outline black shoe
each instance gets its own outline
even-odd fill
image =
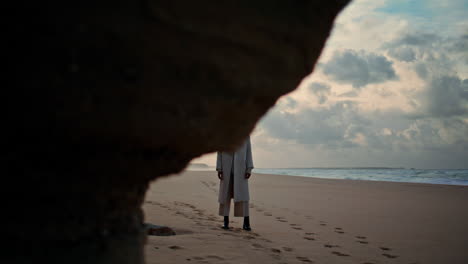
[[[229,229],[229,218],[228,216],[224,216],[224,225],[221,227],[224,229]]]
[[[243,229],[247,231],[251,231],[250,223],[249,218],[250,217],[244,217],[244,220]]]

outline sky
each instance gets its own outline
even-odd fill
[[[295,91],[280,98],[275,105],[260,121],[251,135],[254,163],[257,168],[326,167],[392,167],[449,169],[468,168],[468,0],[355,0],[337,17],[332,33],[312,74],[306,77]],[[214,165],[216,156],[208,154],[192,161]]]

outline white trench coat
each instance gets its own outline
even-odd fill
[[[218,199],[219,203],[225,203],[229,193],[229,182],[231,169],[233,169],[234,184],[233,189],[234,202],[240,202],[249,201],[249,194],[248,179],[245,178],[245,173],[251,173],[251,170],[254,168],[251,148],[250,137],[248,137],[244,143],[234,152],[217,152],[217,160],[216,171],[223,171],[223,180],[220,181],[219,195]]]

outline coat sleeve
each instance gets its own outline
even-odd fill
[[[246,173],[251,173],[251,172],[254,167],[252,155],[251,145],[250,141],[250,137],[247,142],[246,157]]]
[[[217,154],[216,169],[216,171],[222,172],[222,153],[218,151]]]

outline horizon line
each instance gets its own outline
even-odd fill
[[[424,168],[408,167],[410,168],[404,167],[395,167],[375,166],[338,166],[334,167],[257,167],[253,169],[398,169],[419,170],[468,170],[468,168]],[[189,163],[189,165],[187,166],[194,165],[203,165],[205,166],[214,168],[216,166],[212,165],[209,165],[205,163]]]

